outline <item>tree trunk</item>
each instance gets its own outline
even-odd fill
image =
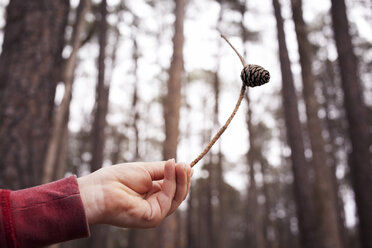
[[[181,103],[181,87],[183,72],[183,48],[184,36],[183,32],[185,4],[185,0],[176,0],[175,14],[176,18],[175,23],[175,30],[173,40],[173,56],[169,71],[168,92],[164,104],[165,135],[165,139],[163,147],[163,159],[176,158],[177,152],[177,147],[179,132],[179,114]]]
[[[215,247],[214,244],[221,248],[228,247],[226,226],[225,224],[227,220],[226,215],[225,182],[223,176],[222,149],[221,151],[221,138],[218,142],[218,149],[217,154],[211,154],[212,162],[209,169],[210,173],[208,178],[211,182],[211,186],[213,185],[213,181],[212,174],[215,170],[215,177],[219,202],[218,206],[218,210],[217,227],[214,231],[218,232],[212,236],[213,240],[213,243],[211,243],[211,247]],[[214,121],[213,119],[215,129],[219,129],[220,125],[218,117],[219,115],[219,109],[220,83],[221,85],[220,79],[218,73],[220,66],[220,58],[218,53],[216,59],[217,63],[216,70],[214,74],[214,80],[213,85],[215,102],[214,109]],[[222,17],[222,6],[221,6],[218,20],[217,24],[217,28],[221,25]],[[213,187],[211,187],[211,197],[209,200],[212,201]],[[220,50],[221,42],[219,39],[218,50]],[[214,240],[213,236],[217,238]]]
[[[63,178],[67,170],[68,166],[68,158],[69,138],[70,134],[68,128],[68,118],[66,118],[64,125],[64,127],[62,133],[62,138],[60,142],[60,147],[59,152],[57,157],[56,166],[57,167],[54,173],[53,174],[53,181]]]
[[[285,41],[285,35],[283,25],[283,20],[281,14],[281,8],[278,0],[273,0],[274,9],[277,25],[278,44],[283,86],[282,87],[282,92],[285,120],[287,131],[287,136],[288,142],[291,148],[291,152],[292,168],[294,176],[294,190],[297,208],[297,213],[302,246],[308,248],[320,247],[318,241],[318,235],[316,229],[316,217],[315,208],[313,204],[313,199],[310,181],[309,183],[308,166],[304,154],[304,146],[300,121],[297,107],[298,103],[293,81],[293,79],[287,47]]]
[[[208,173],[208,177],[204,179],[201,183],[201,188],[199,191],[199,203],[200,215],[199,217],[201,226],[198,239],[201,239],[200,248],[212,248],[217,247],[218,243],[219,234],[219,230],[220,226],[216,221],[214,217],[218,215],[216,206],[214,208],[212,201],[214,196],[216,181],[216,172],[215,167],[216,165],[213,161],[213,154],[210,153],[205,160],[203,167]],[[202,143],[204,144],[208,142],[210,138],[212,131],[208,126],[209,119],[206,109],[204,109],[203,114],[204,118],[203,123],[204,130],[203,134]],[[203,105],[207,104],[207,99],[203,97]]]
[[[104,131],[106,124],[106,115],[108,111],[109,86],[106,81],[105,72],[106,72],[105,63],[106,56],[107,34],[108,27],[107,20],[107,4],[106,0],[102,0],[101,4],[99,8],[100,13],[99,32],[99,46],[98,69],[98,79],[96,91],[96,104],[95,108],[93,128],[92,132],[93,140],[92,145],[92,149],[91,172],[95,171],[101,168],[103,163],[104,145],[105,140],[104,137]]]
[[[255,161],[254,154],[256,151],[254,147],[255,139],[254,132],[252,126],[252,112],[250,107],[249,88],[247,88],[246,96],[247,104],[247,113],[246,120],[249,136],[249,143],[250,147],[247,153],[247,161],[249,172],[248,176],[249,180],[247,206],[247,214],[248,220],[247,236],[250,241],[250,245],[253,247],[261,248],[265,247],[265,239],[263,231],[262,221],[262,217],[260,209],[258,205],[257,190],[255,178],[254,165]],[[245,45],[249,38],[248,34],[247,29],[244,24],[245,14],[247,11],[247,6],[245,1],[241,6],[240,11],[242,18],[241,24],[240,22],[242,40],[244,51],[244,57],[246,57],[247,51]]]
[[[205,241],[203,248],[213,248],[217,246],[217,241],[218,237],[217,233],[220,226],[216,228],[214,215],[216,211],[212,204],[213,194],[213,187],[215,180],[215,174],[212,167],[214,166],[212,156],[210,153],[209,158],[209,162],[205,165],[208,172],[208,178],[206,178],[204,189],[204,196],[202,196],[204,200],[204,204],[202,205],[203,211],[202,209],[203,214],[202,216],[205,228],[204,233],[202,237]]]
[[[138,121],[140,118],[140,114],[137,110],[138,96],[138,83],[139,79],[138,74],[138,63],[139,53],[137,41],[135,37],[133,37],[133,53],[134,71],[135,79],[133,92],[132,101],[132,106],[133,116],[132,127],[135,134],[135,147],[134,160],[132,161],[136,161],[140,158],[139,149],[139,134]]]
[[[77,54],[82,42],[82,35],[86,25],[85,16],[89,10],[91,4],[90,0],[81,0],[77,10],[74,28],[72,38],[72,51],[63,68],[62,77],[65,87],[64,95],[62,101],[55,112],[52,130],[44,165],[44,169],[42,182],[45,183],[49,182],[53,180],[53,174],[55,170],[61,170],[58,166],[58,154],[61,149],[67,149],[62,147],[66,126],[68,124],[69,114],[69,109],[72,97],[72,89],[77,59]]]
[[[303,97],[305,102],[307,119],[307,125],[312,152],[312,162],[315,174],[316,183],[314,184],[316,193],[317,205],[319,215],[321,239],[325,248],[338,248],[342,247],[342,242],[339,231],[338,214],[336,192],[333,182],[332,172],[330,167],[327,162],[327,155],[325,150],[325,142],[322,136],[322,127],[321,122],[318,116],[318,112],[320,108],[315,95],[315,79],[312,70],[312,61],[311,48],[307,36],[307,28],[303,19],[302,8],[302,0],[291,0],[291,3],[297,38],[300,58],[303,86]]]
[[[138,84],[139,80],[138,73],[138,67],[139,51],[136,37],[134,34],[132,38],[133,46],[133,52],[132,56],[134,68],[133,66],[133,72],[135,80],[134,81],[134,86],[132,98],[132,115],[133,113],[132,120],[132,128],[135,134],[134,141],[134,154],[133,161],[137,161],[140,159],[139,148],[139,135],[138,120],[140,119],[140,115],[138,111],[137,112],[138,106]],[[128,234],[129,238],[128,244],[129,248],[141,247],[141,243],[143,243],[143,231],[135,229],[130,229]],[[137,20],[136,18],[132,25],[137,28],[138,26]]]
[[[350,247],[349,237],[345,218],[344,201],[340,192],[339,191],[341,184],[336,175],[337,167],[341,163],[338,152],[347,153],[346,143],[348,142],[344,135],[346,131],[344,127],[346,122],[345,115],[340,98],[343,98],[341,90],[340,83],[336,82],[334,65],[328,58],[324,64],[324,75],[321,79],[322,83],[322,91],[324,99],[323,107],[326,111],[325,120],[329,135],[328,142],[330,148],[328,152],[331,163],[331,167],[336,197],[338,206],[339,231],[341,235],[342,241],[344,247]],[[336,118],[330,116],[335,109],[340,112]],[[340,138],[344,139],[341,143],[336,140]]]
[[[279,234],[277,228],[277,218],[273,219],[271,215],[271,208],[273,207],[275,200],[270,191],[268,184],[265,180],[265,175],[269,175],[268,166],[269,166],[266,161],[260,161],[261,168],[261,172],[263,177],[263,187],[262,185],[263,193],[265,198],[264,209],[263,220],[265,227],[265,233],[266,235],[264,236],[265,242],[265,247],[278,248],[279,248]]]
[[[196,247],[203,248],[208,248],[213,247],[211,242],[212,232],[210,225],[210,219],[211,214],[209,210],[208,202],[210,198],[208,195],[210,191],[207,187],[208,187],[208,180],[199,179],[198,184],[196,195],[198,201],[197,216],[197,227],[196,240],[198,241]]]
[[[227,247],[229,247],[228,243],[227,230],[227,223],[228,219],[226,215],[228,211],[226,209],[227,200],[226,199],[226,194],[225,183],[223,175],[223,164],[222,157],[221,144],[220,142],[218,148],[219,149],[216,157],[217,161],[215,162],[218,162],[212,166],[216,166],[216,176],[218,195],[218,199],[219,203],[218,208],[218,223],[217,228],[213,228],[219,232],[213,235],[216,239],[214,243],[218,242],[218,247],[222,248]],[[213,201],[212,197],[210,200]],[[221,142],[221,138],[220,141]]]
[[[190,188],[187,204],[187,210],[186,214],[187,222],[187,230],[186,247],[189,248],[196,248],[196,231],[193,229],[198,228],[195,222],[194,221],[194,216],[195,210],[194,201],[194,191],[191,189]]]
[[[104,149],[105,137],[106,117],[108,110],[109,84],[106,81],[106,74],[105,61],[107,53],[106,51],[108,27],[107,18],[107,0],[102,0],[102,1],[99,7],[99,37],[98,35],[99,45],[98,70],[98,79],[96,91],[96,103],[94,115],[94,120],[92,134],[92,149],[91,172],[95,171],[101,168],[103,164]],[[91,229],[92,237],[89,241],[89,247],[95,248],[106,247],[108,227],[107,226],[99,225]]]
[[[255,134],[252,125],[252,112],[250,106],[249,92],[248,90],[246,99],[247,101],[247,114],[246,119],[249,136],[249,143],[250,147],[247,153],[247,160],[249,167],[249,181],[247,205],[248,217],[248,237],[250,237],[251,245],[252,247],[263,248],[265,247],[265,239],[263,234],[262,217],[261,212],[258,201],[257,184],[256,186],[255,176],[254,165],[257,161],[255,155],[258,151],[256,150],[255,143]]]
[[[175,0],[175,18],[173,44],[173,55],[169,71],[168,92],[164,104],[165,136],[165,140],[163,146],[163,157],[165,160],[171,158],[177,158],[177,148],[179,133],[179,119],[181,103],[181,87],[183,72],[183,52],[184,34],[183,30],[184,22],[185,0]],[[177,247],[177,239],[176,234],[179,227],[178,222],[177,212],[170,216],[163,221],[158,228],[158,239],[157,241],[158,247],[170,248]]]
[[[53,113],[56,84],[59,79],[59,69],[61,65],[61,54],[64,43],[64,34],[69,8],[69,0],[45,1],[33,1],[11,0],[7,8],[7,14],[2,53],[0,57],[0,172],[0,186],[15,189],[33,186],[41,183],[40,177],[48,142]]]
[[[372,175],[371,156],[369,150],[370,145],[366,113],[366,109],[363,101],[361,88],[356,59],[353,49],[351,38],[349,31],[349,27],[344,0],[332,0],[332,5],[331,9],[335,39],[338,55],[338,60],[341,74],[341,78],[344,95],[345,108],[347,114],[349,134],[352,146],[351,158],[352,162],[350,167],[359,219],[359,230],[362,246],[372,248],[372,200],[371,196],[372,188]]]

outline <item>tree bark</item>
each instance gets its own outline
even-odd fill
[[[368,129],[366,112],[366,108],[363,101],[360,79],[358,72],[357,63],[353,48],[351,37],[349,31],[349,26],[346,12],[346,8],[344,0],[332,0],[331,10],[333,23],[334,34],[338,55],[338,60],[340,69],[342,86],[344,93],[344,101],[348,123],[348,130],[352,146],[350,167],[359,219],[359,229],[362,247],[372,248],[372,199],[370,194],[372,191],[372,176],[371,155],[369,151],[370,146]]]
[[[218,195],[218,199],[219,203],[218,208],[218,223],[217,228],[213,228],[219,232],[213,235],[216,239],[214,243],[218,242],[218,247],[222,248],[229,247],[229,242],[227,234],[227,229],[226,224],[228,220],[227,213],[228,212],[226,206],[227,205],[226,194],[225,183],[223,175],[223,163],[222,158],[221,143],[219,143],[219,149],[216,155],[217,163],[212,166],[216,166],[216,176]],[[210,201],[214,200],[211,197]]]
[[[273,0],[274,9],[277,25],[278,44],[283,86],[282,87],[282,92],[285,120],[287,131],[287,137],[291,150],[292,169],[294,176],[294,190],[297,208],[297,213],[302,246],[308,248],[320,247],[318,240],[318,236],[315,223],[316,217],[315,208],[313,204],[313,199],[308,172],[308,166],[304,154],[304,146],[300,121],[297,107],[298,103],[293,81],[293,79],[287,47],[285,41],[285,35],[283,25],[283,20],[281,14],[281,8],[278,0]]]
[[[140,114],[137,110],[138,96],[138,83],[139,79],[138,74],[138,65],[139,51],[137,41],[135,37],[133,37],[133,53],[134,71],[135,79],[133,92],[132,101],[133,118],[132,125],[133,130],[135,134],[135,146],[134,161],[136,161],[140,158],[139,149],[139,134],[138,121],[140,118]]]
[[[275,201],[274,197],[273,197],[268,184],[265,180],[265,175],[269,175],[268,166],[269,166],[266,161],[260,161],[261,168],[261,172],[263,176],[263,183],[262,190],[265,198],[264,209],[263,220],[265,227],[265,233],[266,235],[264,236],[265,240],[265,247],[278,248],[279,248],[279,234],[277,228],[277,218],[273,219],[271,216],[271,209],[273,206]]]
[[[344,161],[338,154],[340,153],[346,154],[347,152],[346,143],[349,143],[348,139],[343,135],[346,133],[345,124],[346,120],[344,110],[342,107],[343,95],[341,91],[341,82],[336,82],[335,73],[335,67],[329,59],[324,60],[323,73],[320,79],[322,86],[322,92],[324,99],[323,107],[326,113],[325,117],[326,127],[328,130],[329,135],[328,140],[328,144],[330,148],[328,151],[328,155],[330,159],[330,165],[332,172],[334,186],[336,191],[335,192],[338,205],[338,215],[339,231],[341,235],[342,242],[344,247],[350,247],[350,243],[345,217],[344,201],[341,193],[339,190],[342,182],[337,178],[336,173],[338,165]],[[336,108],[339,113],[337,117],[331,116]],[[337,141],[340,137],[343,141],[341,142]]]
[[[0,172],[0,187],[7,187],[15,189],[33,186],[41,183],[40,177],[47,147],[53,113],[56,84],[59,79],[59,69],[61,65],[61,54],[64,43],[64,34],[69,8],[69,0],[47,1],[33,1],[11,0],[7,8],[7,14],[2,53],[0,57]]]
[[[214,243],[212,239],[213,239],[213,235],[211,225],[211,220],[210,205],[209,207],[210,201],[210,196],[207,194],[210,194],[210,190],[208,188],[208,181],[203,179],[199,179],[197,185],[197,189],[196,196],[198,201],[197,216],[197,227],[196,240],[198,241],[196,247],[204,248],[208,248],[213,247]]]
[[[206,248],[213,248],[218,246],[219,230],[220,225],[217,222],[215,216],[219,217],[218,216],[217,208],[213,206],[212,200],[215,195],[216,177],[216,172],[215,167],[216,165],[213,161],[213,154],[209,154],[205,160],[203,167],[208,173],[208,177],[199,182],[200,188],[198,188],[199,214],[198,218],[200,222],[197,226],[201,226],[197,237],[200,241],[200,245],[197,247]],[[202,143],[204,144],[208,142],[210,138],[212,131],[208,124],[210,118],[207,112],[204,108],[203,114],[204,118],[203,123],[203,134]],[[207,99],[203,97],[203,105],[207,104]]]
[[[194,221],[194,217],[195,209],[196,209],[194,205],[194,191],[191,189],[190,188],[187,204],[186,220],[187,228],[186,248],[196,248],[196,233],[194,229],[197,228],[198,228],[195,222]]]
[[[216,176],[212,168],[214,165],[212,158],[212,153],[209,156],[209,162],[205,165],[208,172],[208,177],[205,181],[203,201],[202,210],[203,214],[202,216],[205,228],[202,237],[205,241],[203,248],[213,248],[218,245],[217,241],[218,237],[217,233],[220,226],[215,225],[216,223],[214,216],[216,211],[212,204],[213,194],[213,189],[215,184],[215,180],[214,180]]]
[[[208,179],[210,182],[210,196],[209,201],[212,202],[213,188],[213,171],[215,171],[215,179],[217,188],[218,198],[218,216],[216,225],[218,228],[211,229],[211,234],[212,242],[210,243],[211,247],[215,247],[215,246],[223,248],[229,246],[228,241],[227,232],[225,224],[227,220],[226,219],[226,209],[225,182],[223,176],[222,150],[221,149],[221,138],[218,142],[218,150],[216,154],[211,154],[212,160],[212,164],[208,166],[210,171]],[[214,73],[214,80],[213,84],[214,96],[215,100],[213,121],[214,123],[214,128],[218,130],[220,126],[219,117],[218,119],[220,107],[219,108],[220,88],[221,83],[218,72],[220,67],[220,54],[218,51],[216,58],[217,65],[216,66],[216,70]],[[220,9],[218,17],[217,26],[218,31],[222,23],[223,11],[223,6],[220,2]],[[221,39],[218,42],[218,49],[220,52],[221,44]],[[212,205],[211,207],[211,215],[213,216]],[[218,233],[213,233],[213,230],[217,232]],[[213,225],[213,217],[211,225]]]
[[[107,0],[102,0],[102,1],[99,7],[99,21],[98,38],[99,46],[98,69],[98,78],[96,92],[96,103],[94,115],[94,119],[92,133],[92,149],[91,172],[95,171],[101,168],[103,164],[104,154],[105,135],[106,117],[108,110],[109,89],[109,85],[106,81],[106,75],[105,60],[107,56],[107,50],[106,52],[108,27],[107,18]],[[89,247],[96,248],[104,247],[106,246],[108,230],[106,226],[96,226],[91,229],[92,237],[89,241]]]
[[[307,28],[303,19],[302,8],[302,0],[291,0],[292,11],[294,20],[300,58],[303,86],[303,97],[305,102],[307,119],[307,128],[309,132],[309,138],[312,151],[312,162],[315,174],[315,180],[316,202],[319,215],[321,239],[325,248],[335,248],[342,247],[342,242],[339,231],[338,214],[336,191],[334,187],[332,173],[331,169],[327,162],[327,155],[325,150],[325,142],[322,136],[322,127],[321,122],[318,116],[318,112],[320,108],[315,95],[315,79],[312,70],[312,61],[311,48],[307,35]]]
[[[257,151],[254,146],[255,142],[255,138],[254,131],[252,127],[252,112],[250,107],[249,88],[247,88],[246,92],[247,112],[246,119],[247,127],[249,135],[249,140],[248,140],[250,147],[247,153],[247,162],[249,174],[248,173],[249,184],[247,192],[248,192],[248,196],[246,208],[247,208],[248,225],[247,232],[247,236],[250,241],[250,245],[253,247],[261,248],[265,247],[265,241],[263,225],[262,221],[262,217],[260,209],[258,205],[257,187],[255,179],[254,165],[255,161],[254,154]],[[246,57],[247,51],[245,45],[249,38],[248,34],[247,29],[244,24],[245,14],[247,11],[247,6],[245,1],[241,6],[240,11],[242,18],[240,25],[243,46],[244,48],[244,57]]]
[[[169,71],[168,92],[164,102],[165,137],[163,145],[163,159],[177,158],[177,148],[179,133],[179,119],[181,103],[181,87],[183,72],[183,52],[184,34],[183,30],[184,24],[185,0],[176,0],[174,13],[175,17],[173,43],[173,55]],[[157,229],[159,237],[157,241],[158,247],[171,248],[177,247],[177,239],[176,234],[179,227],[177,212],[163,221]]]
[[[181,103],[181,87],[183,72],[183,47],[184,39],[183,28],[184,22],[185,0],[176,0],[175,14],[176,18],[174,26],[175,26],[175,30],[173,40],[173,56],[169,71],[168,92],[164,104],[165,135],[165,139],[163,147],[163,159],[176,158],[177,152],[177,147],[179,132],[179,114]]]
[[[106,124],[106,115],[108,111],[109,86],[106,81],[106,74],[105,61],[106,57],[107,33],[108,29],[107,16],[107,0],[102,0],[101,4],[99,8],[100,13],[99,18],[100,18],[99,25],[99,46],[98,69],[98,79],[96,91],[96,103],[94,115],[94,120],[92,134],[92,149],[91,172],[95,171],[101,168],[103,164],[104,144],[105,140],[104,135],[104,131]]]
[[[54,173],[53,174],[53,181],[60,179],[64,177],[66,172],[68,169],[68,159],[69,151],[68,153],[69,143],[69,138],[70,134],[68,128],[68,119],[66,119],[65,122],[67,124],[63,125],[65,126],[63,130],[61,143],[59,153],[57,158],[56,167],[57,167]]]
[[[81,0],[77,10],[75,23],[72,38],[72,51],[63,68],[62,77],[65,87],[64,95],[62,101],[55,112],[52,131],[48,146],[48,148],[44,165],[44,169],[42,182],[45,183],[49,182],[53,180],[53,174],[55,170],[59,170],[57,160],[59,151],[62,149],[67,149],[62,147],[66,126],[68,124],[69,114],[69,109],[72,97],[72,89],[77,59],[78,51],[82,43],[82,35],[86,25],[85,16],[89,10],[91,4],[90,0]]]
[[[247,104],[247,111],[246,120],[249,136],[249,143],[250,147],[247,153],[247,160],[249,168],[249,173],[248,200],[247,206],[248,216],[248,232],[248,237],[251,237],[251,243],[250,243],[252,247],[263,248],[265,247],[265,239],[263,234],[262,217],[261,212],[258,201],[257,185],[256,184],[255,178],[254,163],[258,162],[254,155],[258,152],[255,146],[255,134],[252,125],[252,112],[250,106],[250,101],[248,91],[246,96]]]
[[[134,154],[133,161],[137,161],[140,159],[139,148],[139,134],[138,121],[140,118],[140,113],[137,111],[138,107],[138,84],[139,80],[138,73],[138,66],[139,52],[137,40],[134,34],[132,38],[133,46],[133,52],[132,56],[133,64],[133,72],[135,80],[134,81],[134,86],[132,98],[132,121],[131,126],[135,135],[134,140]],[[141,242],[143,240],[143,236],[141,231],[136,229],[130,229],[128,234],[129,238],[128,244],[129,248],[141,247]],[[137,28],[138,25],[136,17],[133,26]]]

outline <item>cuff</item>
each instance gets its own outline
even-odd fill
[[[89,228],[79,190],[77,180],[75,176],[71,176],[55,182],[23,190],[15,191],[9,193],[9,201],[11,213],[14,236],[17,247],[38,247],[60,242],[89,236]]]

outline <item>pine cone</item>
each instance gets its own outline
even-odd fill
[[[269,72],[262,67],[258,65],[248,64],[243,69],[241,73],[241,78],[245,85],[251,87],[260,86],[270,81],[270,76]]]

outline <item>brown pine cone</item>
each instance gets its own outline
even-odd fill
[[[241,78],[245,85],[251,87],[260,86],[270,81],[270,76],[269,72],[262,67],[258,65],[248,64],[243,69],[241,73]]]

